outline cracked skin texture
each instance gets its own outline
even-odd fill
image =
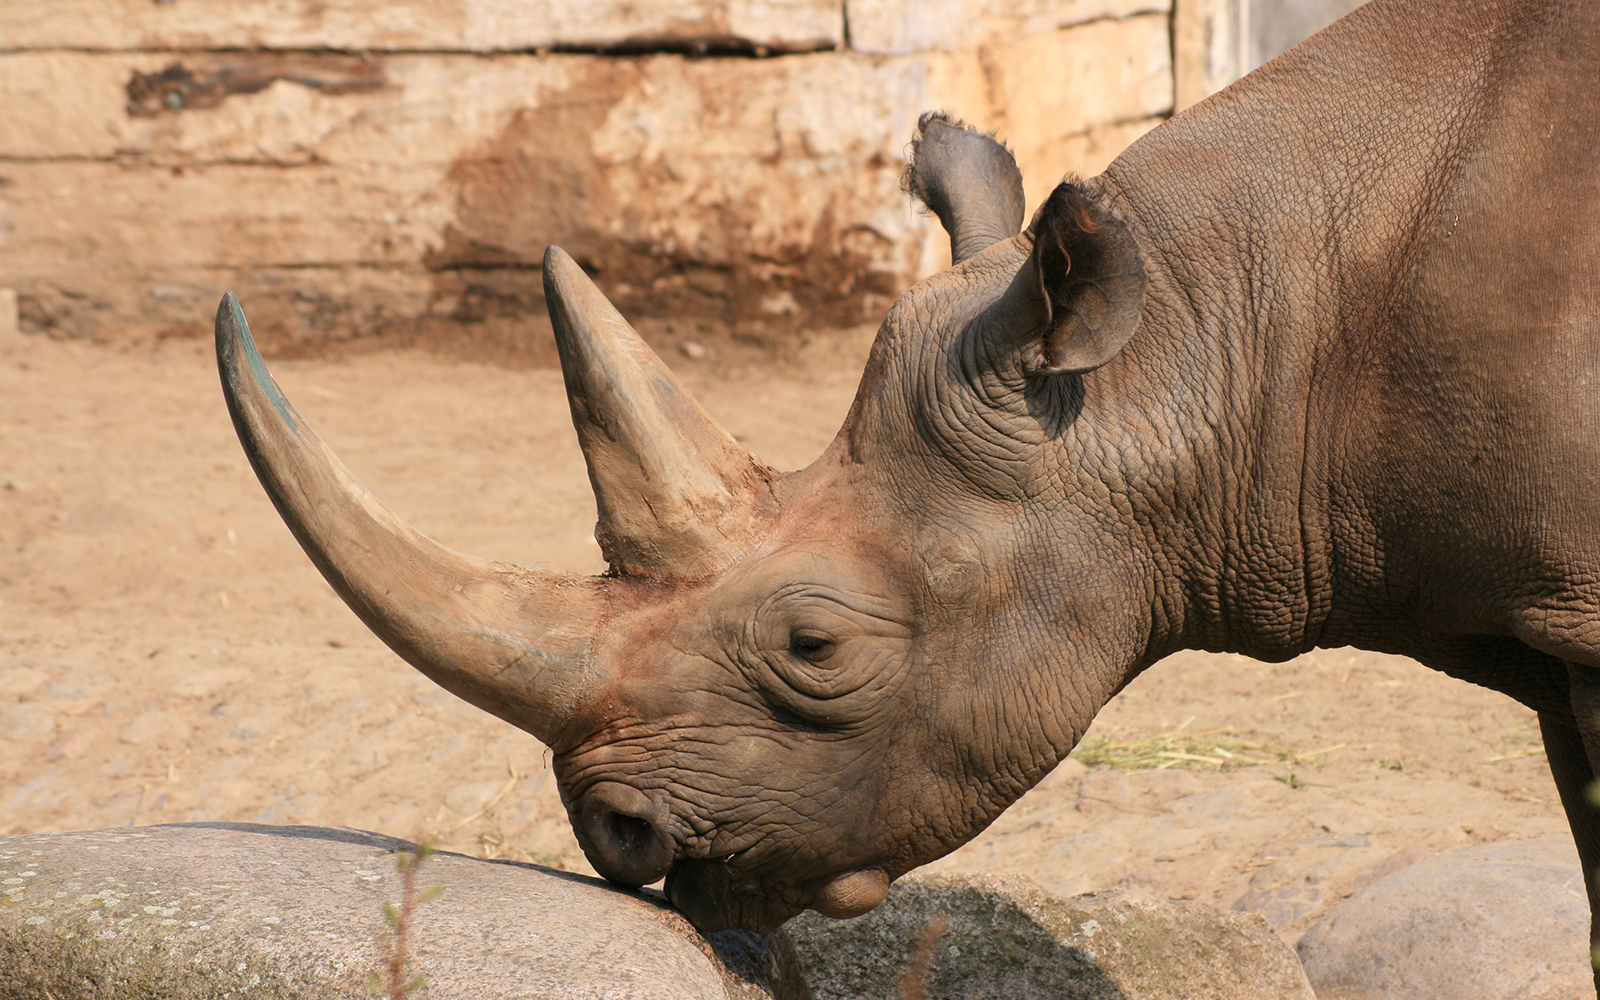
[[[1600,74],[1600,7],[1515,0],[1469,5],[1377,1],[1139,140],[1096,180],[1060,188],[1026,232],[992,244],[902,295],[883,324],[850,415],[832,446],[809,468],[765,481],[744,525],[690,575],[619,570],[586,586],[599,620],[580,656],[605,678],[555,731],[520,720],[554,748],[563,797],[596,870],[631,882],[666,873],[669,896],[700,927],[771,928],[805,907],[841,916],[870,905],[888,881],[967,842],[1066,755],[1107,700],[1152,662],[1186,647],[1281,660],[1322,645],[1401,653],[1511,696],[1539,712],[1554,774],[1588,871],[1600,864],[1600,822],[1582,795],[1600,764],[1600,555],[1593,347],[1600,308],[1600,120],[1589,97]],[[987,177],[955,162],[952,205],[985,206]],[[606,511],[609,472],[591,456],[590,473]],[[481,702],[516,724],[516,708]]]

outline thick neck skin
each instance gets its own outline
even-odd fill
[[[1181,648],[1234,651],[1276,661],[1322,645],[1390,646],[1371,585],[1381,569],[1384,527],[1371,512],[1388,425],[1374,415],[1394,410],[1373,398],[1393,387],[1391,343],[1412,335],[1406,311],[1417,290],[1419,263],[1437,251],[1445,215],[1497,113],[1498,64],[1526,46],[1531,12],[1511,3],[1487,12],[1473,5],[1408,4],[1379,1],[1136,143],[1097,182],[1142,242],[1150,280],[1142,327],[1115,362],[1089,376],[1084,415],[1102,437],[1128,449],[1129,479],[1144,491],[1155,610],[1142,666]]]

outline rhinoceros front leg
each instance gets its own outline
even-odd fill
[[[1582,866],[1591,914],[1591,955],[1600,943],[1600,853],[1600,814],[1590,793],[1600,771],[1600,670],[1569,664],[1572,704],[1576,720],[1576,728],[1571,721],[1541,711],[1539,718],[1548,761],[1573,833]],[[1600,995],[1600,968],[1595,974],[1596,991]]]

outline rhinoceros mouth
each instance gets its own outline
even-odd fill
[[[736,927],[759,933],[769,933],[805,909],[814,909],[830,917],[853,917],[869,911],[885,898],[890,882],[889,875],[878,869],[848,871],[806,881],[797,885],[752,884],[723,861],[710,859],[686,859],[675,864],[667,876],[664,889],[671,903],[704,934]]]
[[[743,885],[746,881],[723,860],[701,859],[685,859],[675,864],[667,876],[664,888],[669,900],[703,934],[736,927],[760,933],[768,933],[806,908],[800,886],[777,886],[763,887]]]

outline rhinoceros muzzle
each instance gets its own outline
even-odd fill
[[[704,933],[735,927],[768,932],[807,908],[838,918],[855,917],[875,907],[887,893],[891,879],[879,869],[848,871],[791,882],[776,874],[788,865],[776,864],[771,841],[759,840],[731,854],[704,855],[716,842],[682,845],[668,832],[674,826],[669,809],[645,792],[618,780],[603,780],[590,785],[568,806],[576,835],[593,868],[607,880],[639,887],[665,878],[665,890],[670,900]]]

